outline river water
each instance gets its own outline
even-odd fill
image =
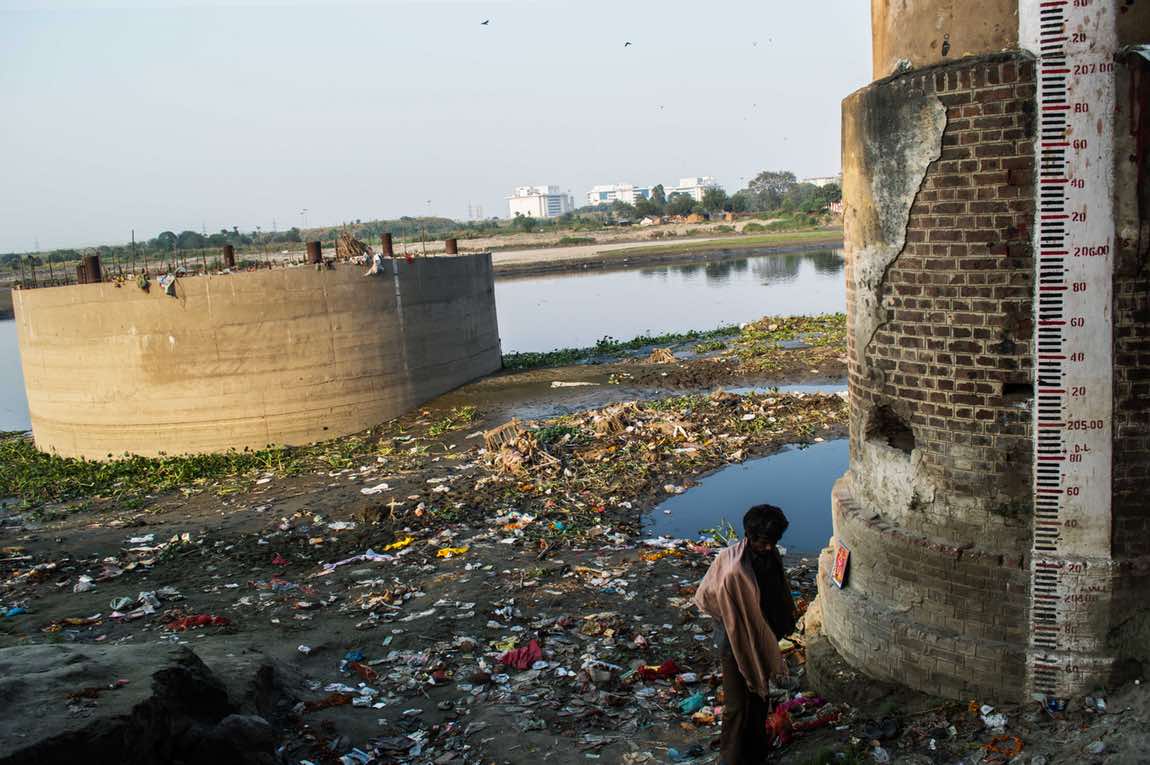
[[[0,323],[0,431],[25,430],[30,429],[30,424],[17,344],[15,321],[3,319]]]
[[[791,446],[776,454],[728,466],[700,480],[698,485],[661,503],[647,517],[644,533],[681,538],[696,538],[703,529],[713,529],[729,524],[741,535],[743,514],[754,504],[772,504],[784,509],[790,524],[781,542],[790,552],[813,553],[823,548],[833,532],[830,509],[832,485],[845,473],[849,459],[849,445],[846,438],[803,447]]]
[[[646,333],[654,334],[711,329],[725,324],[749,322],[767,315],[812,315],[845,311],[844,262],[840,251],[831,249],[772,255],[755,252],[705,263],[496,280],[495,291],[502,347],[505,353],[588,347],[607,335],[624,341]]]
[[[693,264],[497,280],[495,287],[503,352],[543,351],[564,347],[588,347],[606,335],[625,340],[639,335],[711,329],[721,325],[751,321],[766,315],[811,315],[844,311],[845,297],[842,255],[838,250],[816,250],[799,253],[771,255],[753,251],[716,261]],[[0,320],[0,431],[29,429],[30,425],[16,341],[15,322]]]

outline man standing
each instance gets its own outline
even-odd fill
[[[781,508],[764,504],[749,508],[743,519],[744,539],[721,551],[700,583],[695,598],[696,604],[716,621],[716,645],[720,653],[724,699],[722,719],[721,752],[723,765],[761,765],[771,747],[765,725],[769,715],[769,680],[786,675],[786,666],[779,649],[778,639],[794,632],[796,621],[794,605],[777,544],[789,524]]]

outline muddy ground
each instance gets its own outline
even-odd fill
[[[203,712],[197,723],[249,738],[232,761],[334,763],[363,761],[405,763],[713,763],[722,709],[709,626],[689,600],[720,539],[649,541],[641,531],[645,512],[714,469],[780,448],[844,436],[847,406],[842,394],[716,393],[716,387],[842,381],[842,348],[790,349],[767,366],[700,354],[686,361],[647,364],[638,360],[500,375],[459,390],[365,438],[371,447],[330,468],[283,475],[273,470],[127,502],[97,498],[29,509],[10,502],[0,516],[0,649],[52,644],[119,655],[133,693],[151,681],[160,696],[172,646],[188,646],[224,679],[241,671],[227,663],[245,657],[277,667],[279,695],[258,709],[271,725],[235,731],[235,721]],[[1131,688],[1106,711],[1010,709],[1007,731],[996,735],[968,707],[888,690],[839,668],[820,672],[826,705],[810,700],[793,710],[795,721],[812,729],[780,751],[780,762],[1004,762],[1017,734],[1025,762],[1124,762],[1143,762],[1130,719],[1146,719],[1147,702],[1139,688]],[[0,762],[36,761],[27,747],[50,736],[43,705],[76,729],[121,714],[114,690],[83,693],[93,683],[78,669],[71,674],[27,673],[0,689],[9,701],[34,697],[37,703],[5,704]],[[800,690],[811,688],[805,649],[826,651],[813,635],[794,635],[789,658]],[[789,555],[788,571],[802,601],[814,598],[814,556]],[[82,761],[84,735],[55,736]],[[890,738],[866,724],[884,716],[898,721]],[[214,732],[203,762],[229,751]],[[221,693],[192,666],[187,682]],[[121,762],[166,761],[136,750]]]

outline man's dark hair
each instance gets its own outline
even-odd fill
[[[764,539],[772,544],[777,543],[790,524],[781,508],[768,504],[762,504],[751,507],[743,517],[744,536]]]

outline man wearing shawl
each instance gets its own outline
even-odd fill
[[[695,598],[696,604],[716,621],[716,645],[720,654],[724,695],[721,742],[722,765],[761,765],[771,747],[765,724],[769,715],[769,683],[772,677],[784,677],[787,668],[779,650],[778,639],[793,633],[796,624],[795,608],[777,544],[789,523],[780,508],[770,505],[758,505],[749,509],[743,519],[744,539],[720,552],[699,585]]]

